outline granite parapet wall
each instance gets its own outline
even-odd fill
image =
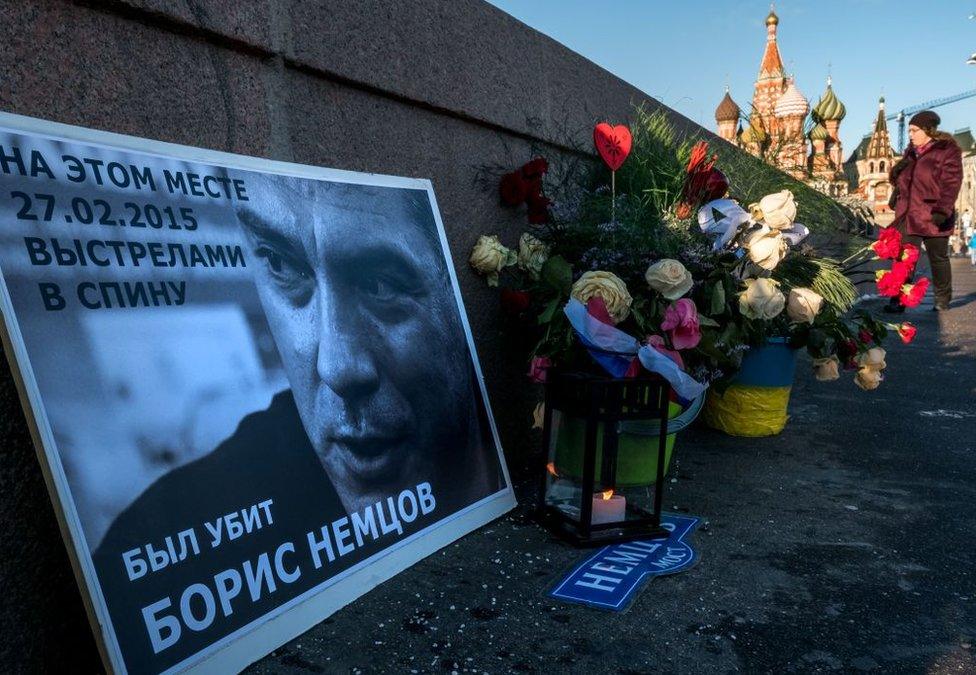
[[[517,477],[531,451],[530,415],[538,393],[525,386],[523,367],[498,326],[497,294],[466,270],[467,254],[480,233],[493,231],[514,242],[524,227],[524,215],[505,212],[475,179],[479,166],[520,164],[540,145],[549,153],[577,152],[597,119],[625,121],[633,103],[660,104],[601,68],[480,0],[360,0],[356,2],[249,0],[125,0],[74,2],[51,0],[0,0],[0,110],[181,144],[335,168],[428,178],[433,181],[492,400],[506,402],[495,410],[503,443]],[[0,667],[4,671],[95,672],[101,667],[10,373],[4,360],[0,377],[0,425],[5,457],[0,469],[0,588],[4,589],[0,615]],[[701,132],[691,121],[671,113],[679,131]]]

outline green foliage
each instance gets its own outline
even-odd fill
[[[842,313],[848,311],[853,305],[857,296],[856,286],[842,273],[838,262],[828,258],[818,258],[797,253],[786,257],[775,270],[773,277],[782,282],[787,289],[797,287],[811,288]]]

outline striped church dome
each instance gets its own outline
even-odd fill
[[[779,99],[775,107],[774,112],[775,116],[780,118],[784,117],[795,116],[805,117],[809,111],[809,105],[806,99],[799,91],[791,77],[788,87]]]
[[[818,122],[811,130],[809,133],[809,138],[812,140],[820,140],[827,141],[830,137],[829,133],[827,130],[822,124]]]
[[[827,88],[812,112],[814,117],[818,121],[842,121],[846,115],[846,108],[833,91],[830,78],[827,79]]]

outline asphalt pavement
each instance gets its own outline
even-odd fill
[[[691,571],[650,581],[625,613],[613,613],[553,601],[545,591],[585,554],[553,539],[529,517],[535,482],[524,475],[517,480],[520,508],[410,568],[251,667],[252,673],[535,672],[543,673],[866,672],[927,673],[976,672],[976,392],[976,273],[965,258],[953,259],[955,298],[948,312],[933,312],[931,297],[902,317],[920,328],[913,345],[890,341],[885,382],[873,393],[857,389],[849,372],[831,384],[814,381],[806,357],[801,357],[790,405],[791,421],[780,436],[753,440],[728,437],[698,425],[680,435],[664,508],[702,517],[705,521],[694,539],[702,559]]]

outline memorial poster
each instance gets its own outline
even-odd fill
[[[116,672],[219,671],[243,667],[416,561],[512,508],[514,500],[430,181],[344,172],[207,151],[2,114],[0,120],[0,294],[6,351],[19,384],[38,450],[107,664]]]

